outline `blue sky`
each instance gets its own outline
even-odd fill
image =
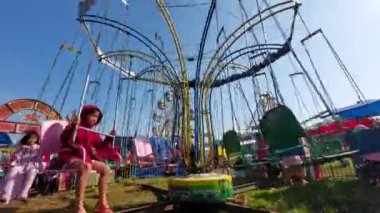
[[[59,46],[65,42],[70,43],[80,26],[76,20],[77,14],[77,0],[55,1],[48,0],[30,1],[16,1],[4,0],[0,9],[0,65],[1,71],[0,86],[1,92],[0,103],[19,98],[34,98],[38,94]],[[315,29],[322,28],[330,39],[358,83],[367,98],[379,98],[378,85],[380,61],[378,51],[380,44],[378,40],[380,36],[380,2],[376,0],[304,0],[301,11],[310,28]],[[151,37],[157,31],[161,33],[165,40],[167,51],[173,51],[169,43],[171,37],[167,35],[166,26],[158,12],[154,0],[130,0],[130,10],[126,12],[121,6],[119,1],[113,0],[110,7],[110,16],[136,27]],[[335,104],[339,107],[355,103],[356,99],[335,62],[320,41],[316,41],[310,46],[319,68]],[[183,43],[186,55],[196,54],[196,51],[207,10],[207,6],[193,9],[171,9],[172,17],[179,23],[178,30]],[[78,104],[85,70],[89,60],[93,55],[82,31],[79,31],[78,43],[84,41],[83,56],[80,61],[79,70],[83,70],[74,81],[76,85],[68,100],[69,104],[64,110],[64,114],[76,108]],[[299,115],[292,88],[289,84],[289,78],[281,72],[291,73],[290,67],[279,62],[275,69],[279,74],[280,88],[283,92],[287,103]],[[65,52],[55,70],[53,83],[49,87],[51,91],[45,101],[49,102],[54,96],[54,91],[67,70],[73,58],[73,54]],[[229,7],[230,0],[220,0],[218,5],[219,15],[227,30],[231,32],[237,21],[229,14],[240,15],[233,7]],[[296,37],[301,38],[306,34],[298,22]],[[206,47],[212,50],[215,44],[210,41]],[[302,54],[298,41],[295,45],[297,51]],[[177,4],[182,1],[169,0],[169,4]],[[111,70],[107,70],[108,80],[112,74]],[[307,104],[311,105],[311,100],[306,100]],[[170,57],[176,56],[170,52]]]

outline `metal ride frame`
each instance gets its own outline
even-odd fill
[[[301,4],[292,0],[284,1],[266,8],[249,18],[232,32],[217,48],[201,78],[201,68],[205,43],[214,11],[216,10],[216,0],[212,0],[204,27],[197,60],[195,79],[189,81],[188,73],[178,34],[173,21],[170,16],[165,0],[155,0],[168,26],[174,42],[179,60],[180,69],[178,74],[172,63],[162,49],[146,36],[137,30],[125,24],[104,17],[93,15],[84,15],[78,19],[86,34],[89,38],[100,61],[104,60],[111,64],[113,57],[127,56],[131,58],[135,57],[146,61],[151,65],[137,74],[132,74],[124,68],[113,63],[114,68],[125,74],[129,79],[151,82],[170,86],[174,92],[175,107],[175,115],[172,138],[176,136],[178,126],[180,127],[181,151],[184,157],[185,166],[189,168],[193,159],[203,169],[206,165],[205,138],[207,137],[210,149],[210,155],[215,155],[213,143],[214,133],[211,113],[211,100],[213,89],[255,75],[269,65],[290,52],[296,57],[291,45],[298,8]],[[256,44],[230,52],[231,47],[244,35],[263,22],[274,16],[289,11],[293,11],[293,18],[289,35],[284,44]],[[89,31],[88,23],[104,25],[134,38],[150,50],[151,54],[128,50],[118,50],[105,53],[101,53],[97,43]],[[219,78],[220,74],[229,66],[234,64],[236,60],[249,54],[256,58],[261,58],[258,63],[241,72],[233,74],[224,78]],[[191,109],[190,89],[194,90],[194,103],[195,139],[195,150],[200,150],[200,153],[195,152],[195,159],[190,158],[190,152],[192,148],[191,139],[190,113]],[[158,73],[163,80],[157,80],[146,76],[146,73]],[[209,155],[208,160],[214,157]]]

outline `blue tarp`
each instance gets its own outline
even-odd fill
[[[170,157],[170,146],[169,141],[161,138],[157,138],[153,137],[149,139],[150,144],[151,144],[155,154],[159,159],[160,160],[168,160]]]
[[[11,146],[13,144],[11,139],[8,134],[4,133],[0,133],[0,146]]]
[[[380,115],[380,99],[376,100],[374,100],[368,101],[364,103],[360,103],[339,109],[332,113],[339,116],[346,120],[359,118],[363,117],[367,117]],[[331,116],[329,115],[324,115],[320,118],[325,118]]]

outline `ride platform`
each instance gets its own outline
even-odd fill
[[[233,191],[232,178],[230,175],[214,173],[203,173],[199,174],[194,174],[184,177],[179,177],[168,179],[169,196],[172,201],[191,202],[203,202],[207,200],[207,202],[222,202],[228,199],[233,197]]]

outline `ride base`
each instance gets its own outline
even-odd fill
[[[216,202],[225,201],[233,196],[232,177],[229,175],[213,173],[203,173],[201,174],[193,174],[186,177],[177,178],[173,178],[168,180],[169,196],[172,201],[187,202]]]

